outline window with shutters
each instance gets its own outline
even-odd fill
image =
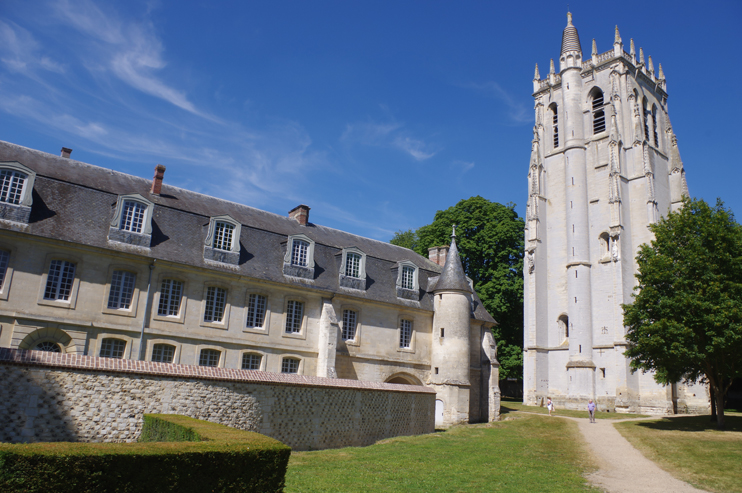
[[[604,106],[604,93],[597,87],[591,91],[591,98],[593,126],[593,134],[596,135],[606,131],[606,122]]]

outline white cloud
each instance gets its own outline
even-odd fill
[[[339,139],[346,143],[395,148],[406,153],[418,161],[423,161],[433,156],[437,153],[430,150],[428,145],[423,140],[411,137],[405,131],[403,124],[394,121],[386,123],[363,122],[346,125],[346,129]]]
[[[464,173],[470,170],[475,166],[475,162],[469,162],[461,160],[454,160],[451,167],[459,170],[463,173]]]
[[[13,23],[8,23],[0,20],[0,59],[8,68],[11,72],[22,73],[34,78],[33,70],[37,67],[41,68],[45,70],[59,73],[63,72],[63,66],[51,60],[48,56],[38,55],[39,48],[39,44],[34,38],[29,31]]]
[[[465,87],[473,88],[482,92],[503,102],[506,106],[508,110],[508,116],[516,123],[527,123],[532,121],[532,114],[527,106],[511,95],[496,82],[490,81],[485,83],[474,83],[465,85]]]

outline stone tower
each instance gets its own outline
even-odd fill
[[[630,303],[636,273],[635,253],[640,245],[653,239],[648,226],[669,211],[679,207],[688,187],[667,110],[666,80],[661,65],[656,73],[651,56],[646,61],[641,47],[637,55],[632,40],[626,53],[617,26],[612,48],[600,54],[593,39],[591,54],[584,59],[578,32],[570,14],[562,38],[558,74],[552,59],[548,76],[541,81],[537,65],[534,78],[535,120],[529,170],[524,281],[524,403],[537,405],[549,395],[559,407],[581,408],[594,398],[602,410],[664,413],[701,411],[709,407],[705,387],[657,384],[651,374],[631,373],[628,360],[623,356],[626,344],[621,303]]]
[[[450,247],[443,270],[434,287],[434,316],[431,349],[431,368],[429,385],[437,391],[437,400],[441,402],[443,407],[442,422],[437,422],[436,426],[446,427],[457,424],[468,422],[470,407],[470,374],[471,330],[470,323],[472,290],[465,275],[456,244],[454,230]]]

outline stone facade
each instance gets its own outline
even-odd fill
[[[312,450],[350,446],[365,446],[385,438],[434,432],[435,392],[425,387],[394,384],[374,383],[239,370],[213,369],[205,371],[200,367],[114,360],[101,358],[0,349],[0,414],[3,418],[0,428],[0,441],[13,443],[43,441],[134,442],[141,432],[142,415],[146,413],[180,414],[270,436],[298,450]]]
[[[570,17],[563,35],[558,74],[552,61],[547,79],[540,79],[537,66],[534,80],[535,124],[528,178],[528,194],[524,287],[524,403],[539,404],[549,395],[559,407],[583,408],[589,399],[595,399],[602,411],[663,413],[708,411],[708,393],[704,386],[658,385],[651,374],[632,373],[627,359],[623,355],[626,345],[621,304],[631,302],[637,266],[634,259],[638,246],[653,239],[648,226],[679,206],[687,190],[685,173],[667,111],[666,81],[661,65],[656,73],[650,56],[646,61],[641,47],[637,55],[632,39],[627,53],[617,28],[611,50],[599,54],[594,40],[591,57],[583,59],[579,37]]]
[[[495,322],[472,290],[454,295],[433,293],[446,262],[460,262],[458,255],[443,256],[439,264],[404,248],[309,223],[309,207],[301,206],[301,214],[285,217],[163,184],[164,166],[157,167],[154,182],[0,141],[0,167],[19,172],[27,179],[20,192],[23,206],[31,211],[26,221],[0,220],[0,295],[0,347],[59,351],[65,354],[114,357],[132,361],[156,361],[184,365],[211,365],[226,369],[256,368],[261,371],[364,381],[430,385],[439,390],[438,427],[497,419],[499,412],[498,364],[491,329]],[[452,384],[435,380],[436,371],[446,372],[449,365],[465,377]],[[133,214],[139,206],[138,229],[126,222],[126,213]],[[433,349],[447,355],[444,362],[433,364]],[[298,263],[294,257],[296,244],[303,248]],[[355,268],[348,268],[349,258],[356,260]],[[448,393],[448,385],[456,386],[455,394]],[[450,304],[452,295],[464,301]],[[229,233],[214,233],[218,227]]]

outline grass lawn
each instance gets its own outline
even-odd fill
[[[382,441],[371,446],[308,452],[292,452],[286,477],[286,492],[355,492],[359,491],[404,492],[459,492],[482,491],[515,492],[546,490],[552,492],[570,492],[599,491],[588,486],[582,475],[594,467],[583,452],[582,443],[576,424],[565,420],[546,420],[537,416],[521,415],[498,423],[459,426],[444,432],[412,437],[399,437]]]
[[[684,480],[700,488],[718,492],[742,492],[742,413],[725,413],[726,431],[721,432],[716,430],[716,423],[710,421],[709,415],[667,418],[645,421],[615,423],[616,429],[639,450],[647,457],[675,476]]]
[[[514,411],[523,411],[542,414],[548,414],[547,407],[531,406],[523,405],[521,401],[502,400],[501,405],[501,413],[504,414]],[[613,413],[596,411],[595,415],[596,419],[625,419],[632,418],[649,417],[648,415],[634,414]],[[569,410],[557,408],[551,413],[554,415],[581,418],[589,418],[588,410],[583,411]]]

